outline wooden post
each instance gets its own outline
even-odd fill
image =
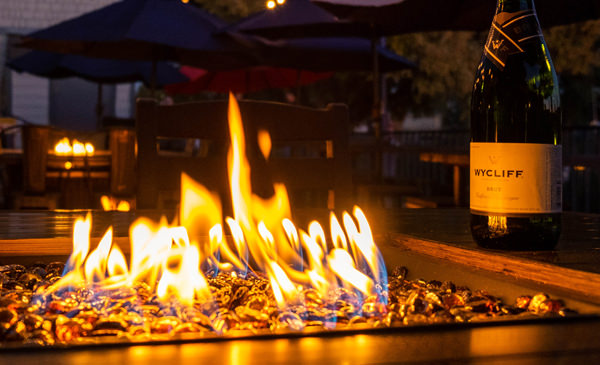
[[[136,180],[135,140],[135,130],[128,128],[111,128],[109,132],[109,147],[111,151],[111,171],[110,184],[111,194],[115,196],[122,196],[131,195],[135,194]]]
[[[46,126],[28,125],[23,127],[22,133],[23,145],[23,185],[25,193],[31,193],[40,194],[45,193],[46,187],[46,171],[49,143],[49,136],[50,128]]]

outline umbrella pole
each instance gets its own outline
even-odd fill
[[[251,70],[249,69],[247,69],[247,71],[245,74],[245,88],[244,93],[248,93],[250,89],[251,85],[251,74],[250,76]]]
[[[303,70],[299,70],[297,76],[296,81],[295,94],[295,104],[300,104],[301,88],[301,84],[300,86],[302,73]]]
[[[157,63],[156,58],[153,58],[152,63],[151,86],[151,97],[156,99],[156,93],[157,73]]]
[[[97,125],[97,129],[99,129],[102,127],[103,109],[103,85],[102,83],[98,83],[97,90],[97,99],[96,108],[95,113],[96,111]]]
[[[373,57],[373,100],[372,111],[373,125],[375,136],[379,139],[381,135],[381,120],[380,103],[381,99],[380,94],[380,80],[379,61],[379,57],[377,49],[378,38],[374,34],[371,40],[371,49]]]
[[[383,157],[382,142],[382,120],[380,102],[381,102],[380,91],[380,81],[379,60],[379,56],[377,48],[377,44],[379,39],[376,35],[375,29],[372,29],[371,45],[371,49],[373,57],[373,100],[372,111],[373,125],[375,137],[375,154],[374,169],[376,181],[381,181],[383,176],[382,173],[382,161]]]

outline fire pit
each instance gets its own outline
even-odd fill
[[[372,296],[363,297],[352,291],[342,287],[331,290],[326,298],[312,287],[299,292],[296,302],[291,302],[281,309],[267,276],[250,274],[243,278],[225,273],[213,274],[207,281],[214,301],[203,298],[184,304],[180,298],[160,298],[160,282],[155,294],[152,287],[142,280],[129,286],[115,286],[105,283],[88,284],[83,287],[69,287],[57,285],[65,264],[54,262],[26,267],[19,265],[7,265],[0,267],[3,294],[0,303],[0,340],[6,347],[59,346],[125,343],[136,344],[156,341],[199,340],[223,335],[232,339],[250,335],[285,336],[301,331],[309,335],[328,330],[353,331],[434,324],[471,323],[490,321],[523,321],[528,319],[576,315],[561,302],[541,293],[534,296],[519,296],[513,305],[504,304],[501,299],[483,290],[474,290],[446,281],[408,280],[406,267],[396,267],[389,277],[388,291],[382,291],[383,298]]]
[[[556,322],[558,330],[565,322],[576,327],[580,321],[599,321],[596,315],[576,314],[556,297],[524,290],[508,302],[488,287],[470,289],[444,275],[429,280],[409,279],[407,269],[400,265],[387,270],[364,213],[358,208],[340,219],[332,213],[328,229],[313,221],[304,231],[292,223],[284,186],[275,185],[275,196],[268,201],[252,195],[248,177],[249,171],[242,152],[243,135],[232,134],[230,169],[234,218],[227,218],[223,225],[218,201],[199,184],[184,176],[182,180],[182,196],[177,225],[139,218],[130,229],[130,250],[115,242],[110,227],[94,249],[90,251],[91,216],[77,220],[74,226],[72,252],[66,263],[0,266],[2,296],[0,302],[0,341],[3,349],[18,350],[43,347],[58,348],[82,348],[90,346],[199,342],[227,340],[301,338],[316,336],[323,339],[342,336],[370,334],[369,344],[379,336],[389,339],[390,334],[417,333],[425,328],[484,331],[491,325],[522,326]],[[232,100],[231,130],[242,130]],[[597,311],[598,307],[582,305],[583,313]],[[414,263],[421,262],[412,253],[405,255]],[[390,242],[383,242],[388,251]]]
[[[39,345],[17,343],[2,343],[4,361],[42,361],[67,363],[82,361],[99,363],[109,356],[115,362],[142,363],[149,361],[172,361],[175,357],[179,362],[202,361],[225,363],[248,358],[244,363],[264,363],[265,358],[294,363],[309,361],[356,361],[373,363],[415,359],[425,360],[454,359],[464,356],[489,356],[501,354],[526,354],[559,351],[559,356],[566,356],[571,351],[587,353],[599,343],[598,328],[600,321],[597,316],[598,307],[566,297],[566,305],[582,312],[564,317],[553,314],[542,315],[525,311],[517,315],[487,315],[470,322],[416,321],[407,325],[397,320],[390,326],[373,327],[373,322],[356,323],[352,326],[340,324],[334,329],[327,329],[319,325],[305,326],[303,330],[282,329],[232,330],[219,335],[211,331],[173,334],[151,334],[135,338],[124,336],[102,336],[89,338],[67,344],[59,342],[45,349],[71,349],[67,352],[30,352]],[[380,243],[388,263],[407,264],[416,270],[409,270],[407,275],[411,280],[405,280],[391,274],[389,284],[392,289],[396,282],[426,289],[427,285],[435,287],[439,284],[428,278],[451,279],[458,284],[473,284],[472,288],[486,288],[514,309],[514,300],[521,294],[534,294],[538,291],[522,283],[507,282],[506,277],[472,272],[464,266],[447,262],[441,263],[381,239]],[[396,236],[409,246],[413,239]],[[119,348],[124,345],[137,345],[130,350]],[[404,274],[404,270],[399,267],[394,274]],[[147,347],[148,344],[163,344],[159,347]],[[465,289],[455,284],[456,292]],[[427,280],[415,279],[424,274]],[[392,249],[396,254],[388,254]]]

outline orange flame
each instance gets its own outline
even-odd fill
[[[67,274],[53,285],[53,290],[60,287],[89,284],[113,287],[129,285],[141,281],[147,283],[161,300],[177,299],[182,305],[192,305],[197,301],[212,301],[211,292],[202,268],[228,272],[232,275],[246,275],[248,271],[262,273],[267,276],[280,310],[302,300],[302,291],[309,289],[325,297],[332,289],[343,288],[354,291],[359,295],[385,297],[381,291],[386,289],[385,267],[364,213],[356,206],[351,214],[343,213],[343,228],[334,213],[330,215],[330,237],[316,220],[310,223],[306,231],[297,228],[292,221],[287,191],[283,184],[274,184],[274,195],[267,200],[253,194],[250,179],[250,168],[245,152],[245,140],[239,108],[235,99],[230,95],[228,115],[231,141],[228,157],[228,166],[234,217],[223,217],[219,197],[186,175],[182,174],[182,194],[179,214],[180,226],[168,224],[164,218],[158,224],[143,218],[136,220],[130,229],[131,254],[128,267],[124,254],[112,241],[112,229],[108,229],[96,248],[89,254],[91,217],[75,222],[73,252],[67,264]],[[261,133],[263,153],[267,159],[272,145],[267,132]],[[222,324],[214,324],[215,328],[222,328]]]

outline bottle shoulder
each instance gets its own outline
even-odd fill
[[[512,55],[507,59],[506,66],[501,70],[484,54],[476,71],[473,89],[474,95],[488,91],[493,90],[500,92],[504,90],[507,92],[532,93],[546,98],[558,97],[559,91],[558,79],[551,60],[548,54],[538,50],[534,54],[528,52]]]

